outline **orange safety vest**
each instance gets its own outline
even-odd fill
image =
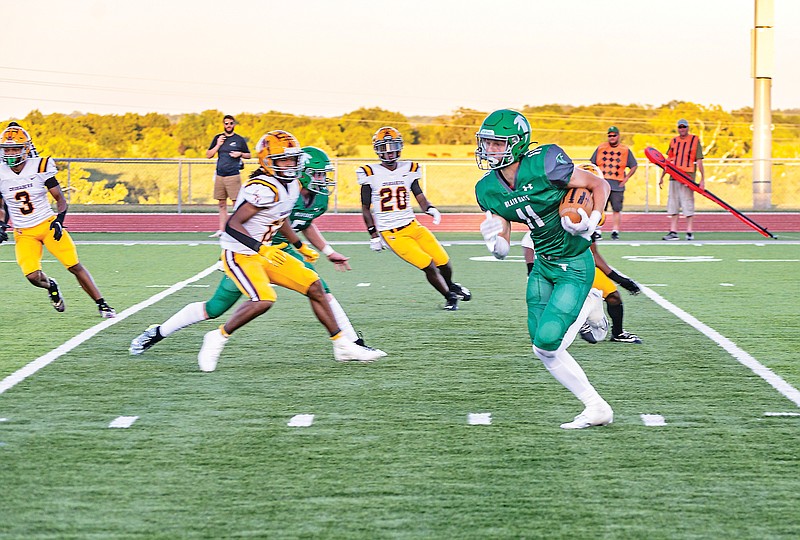
[[[689,135],[687,139],[681,140],[679,136],[672,139],[668,150],[668,159],[680,170],[689,173],[694,173],[696,168],[696,160],[699,138],[695,135]]]
[[[605,179],[610,180],[622,181],[625,177],[625,171],[629,153],[630,151],[628,147],[620,143],[616,147],[612,147],[607,141],[598,146],[596,153],[596,164],[601,170]]]

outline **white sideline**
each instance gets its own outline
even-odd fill
[[[120,322],[141,310],[152,305],[192,283],[206,277],[217,269],[218,265],[216,264],[183,281],[176,283],[169,288],[119,313],[112,319],[106,319],[102,322],[80,333],[55,349],[36,359],[0,381],[0,395],[20,382],[48,365],[63,355],[71,351],[103,330]]]
[[[800,408],[800,392],[776,374],[730,340],[683,310],[674,305],[646,286],[641,286],[642,292],[659,305],[699,331],[725,350],[741,364],[763,379],[775,389]]]

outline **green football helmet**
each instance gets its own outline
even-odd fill
[[[531,130],[529,122],[520,112],[509,109],[502,109],[489,114],[484,120],[479,130],[476,134],[477,146],[475,154],[478,167],[483,170],[499,169],[519,160],[528,149],[531,142],[530,138]],[[496,141],[505,142],[505,148],[497,148],[495,144],[490,150],[488,141]]]
[[[331,163],[326,153],[320,149],[312,146],[308,146],[301,149],[307,156],[303,172],[300,178],[300,182],[302,186],[312,192],[325,195],[329,195],[337,183],[333,178],[329,177],[329,173],[333,173],[335,169]]]

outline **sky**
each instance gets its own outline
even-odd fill
[[[29,111],[110,114],[159,112],[178,115],[212,109],[232,114],[275,111],[304,115],[333,117],[364,107],[377,107],[411,116],[445,115],[463,106],[483,111],[549,104],[584,105],[599,103],[660,105],[676,99],[729,110],[753,104],[753,81],[750,77],[750,31],[754,24],[754,0],[405,0],[397,3],[360,0],[274,0],[223,2],[203,0],[70,0],[32,0],[3,6],[4,53],[0,62],[0,118],[23,118]],[[800,108],[800,0],[774,0],[776,53],[772,95],[772,109]]]

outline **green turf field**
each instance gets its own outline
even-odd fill
[[[212,266],[219,252],[205,235],[76,235],[81,259],[121,318],[104,322],[75,280],[46,254],[44,268],[61,282],[68,310],[60,315],[51,308],[44,292],[26,284],[7,244],[0,246],[0,312],[4,321],[0,369],[0,538],[633,538],[800,538],[800,310],[797,303],[800,243],[761,240],[756,234],[702,235],[747,243],[651,243],[656,234],[627,235],[624,243],[601,242],[600,249],[607,261],[645,286],[645,294],[633,297],[624,292],[626,329],[643,337],[644,345],[575,342],[569,349],[616,412],[612,426],[571,432],[558,428],[583,408],[532,355],[525,322],[525,269],[518,246],[507,263],[491,261],[482,243],[449,245],[456,278],[475,294],[454,313],[440,311],[441,300],[419,272],[389,253],[370,253],[363,234],[327,234],[339,251],[352,257],[353,271],[343,275],[323,260],[317,266],[358,330],[390,356],[369,365],[336,364],[324,329],[315,321],[305,297],[279,288],[275,308],[232,336],[214,373],[199,373],[196,357],[204,334],[215,325],[207,321],[181,331],[139,357],[128,355],[128,342],[150,324],[161,322],[187,303],[208,298],[219,279],[217,271],[144,308],[141,303]],[[12,375],[41,357],[52,361],[30,376]],[[701,332],[668,310],[674,306],[704,325]],[[139,417],[128,429],[108,428],[121,415]],[[77,336],[86,340],[62,355],[50,352]],[[296,415],[314,415],[310,427],[287,426]],[[663,415],[665,426],[645,426],[642,415]],[[477,234],[441,235],[443,240],[481,240]],[[490,425],[469,425],[469,414],[483,413]]]

